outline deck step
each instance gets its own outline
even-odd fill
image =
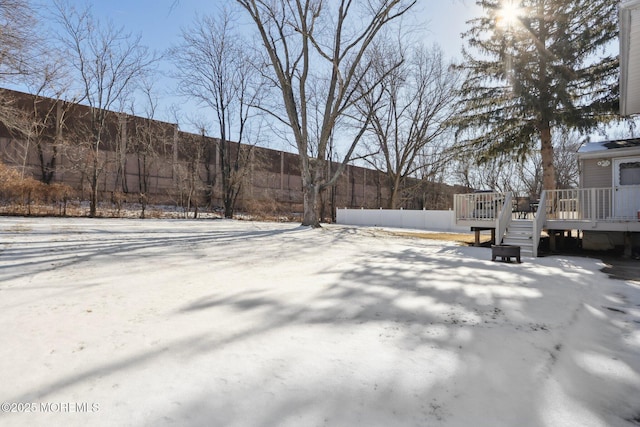
[[[502,240],[502,244],[520,246],[521,255],[526,256],[533,256],[533,221],[529,220],[513,220],[509,225]]]

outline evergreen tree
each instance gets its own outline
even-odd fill
[[[614,119],[618,106],[618,57],[609,51],[618,34],[617,10],[619,1],[614,0],[476,0],[486,14],[470,21],[471,29],[462,35],[467,41],[469,49],[463,49],[464,62],[458,66],[469,73],[463,86],[464,112],[456,123],[459,127],[458,134],[479,156],[480,162],[503,155],[527,156],[538,144],[542,160],[544,189],[555,189],[555,178],[552,130],[560,128],[584,131],[593,130],[598,124]]]

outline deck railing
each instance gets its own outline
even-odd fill
[[[504,202],[498,217],[496,221],[496,244],[501,244],[505,233],[512,219],[512,192],[504,193]]]
[[[580,189],[546,190],[541,198],[539,208],[535,216],[538,217],[544,213],[544,219],[540,218],[536,221],[541,223],[545,220],[592,221],[612,222],[619,221],[637,221],[640,208],[640,186],[626,186],[615,188],[594,188]],[[458,194],[454,197],[456,220],[465,220],[495,222],[507,201],[506,193],[480,193]]]
[[[625,186],[617,188],[595,188],[560,190],[547,190],[544,210],[547,220],[602,221],[624,221],[637,220],[640,207],[640,186]]]
[[[534,256],[538,255],[537,250],[542,228],[567,227],[582,228],[581,222],[602,223],[609,223],[608,227],[620,227],[620,223],[627,227],[630,221],[640,225],[640,185],[614,188],[597,188],[554,190],[547,190],[542,193],[536,210],[528,213],[533,221],[533,240]],[[511,203],[511,193],[480,193],[458,194],[454,196],[454,206],[456,222],[478,228],[496,228],[496,240],[501,239],[512,217],[508,217]],[[518,219],[522,219],[521,212],[514,212]],[[559,224],[555,221],[564,222]]]
[[[456,220],[475,220],[491,222],[496,220],[506,202],[506,198],[504,193],[486,192],[478,192],[480,193],[456,194],[454,197],[454,207],[456,215]]]
[[[545,209],[547,197],[547,192],[543,191],[540,198],[538,206],[537,211],[534,216],[533,221],[533,233],[532,237],[533,241],[532,247],[533,257],[537,257],[539,244],[542,230],[544,226],[546,219],[546,209]]]

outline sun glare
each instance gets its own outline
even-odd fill
[[[512,0],[506,0],[502,2],[502,5],[497,14],[496,19],[496,23],[498,27],[503,28],[509,28],[517,24],[518,20],[521,15],[522,11],[519,5],[516,1]]]

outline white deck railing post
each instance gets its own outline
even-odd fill
[[[501,244],[506,230],[510,223],[512,218],[512,192],[508,192],[504,194],[504,202],[501,209],[499,214],[496,219],[496,244]]]
[[[532,253],[533,257],[537,257],[538,248],[542,229],[546,220],[546,210],[547,190],[543,191],[539,200],[538,209],[535,215],[533,220]]]

